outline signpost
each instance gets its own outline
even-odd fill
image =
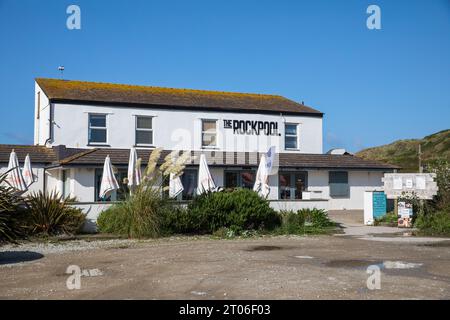
[[[438,189],[437,184],[434,180],[436,178],[436,174],[432,173],[388,173],[390,174],[385,174],[382,180],[384,183],[384,190],[388,199],[397,199],[402,196],[414,194],[418,199],[428,200],[432,200],[437,193]]]
[[[437,193],[438,189],[436,181],[435,182],[436,174],[432,173],[394,173],[390,174],[385,174],[382,180],[384,183],[384,190],[387,198],[396,200],[396,209],[398,216],[398,227],[412,227],[411,219],[412,221],[413,211],[412,204],[405,202],[398,202],[399,197],[413,196],[421,200],[432,200]]]

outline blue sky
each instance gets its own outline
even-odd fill
[[[418,138],[450,127],[450,0],[387,1],[373,0],[266,1],[262,0],[190,1],[75,0],[69,1],[0,0],[0,91],[1,95],[0,106],[0,143],[33,143],[33,78],[38,77],[60,77],[56,67],[65,65],[64,78],[82,80],[230,91],[279,94],[324,111],[324,149],[341,146],[353,151],[406,138]],[[66,25],[66,9],[71,3],[81,7],[81,30],[67,30]],[[367,8],[371,3],[381,7],[382,30],[369,30],[366,26]]]

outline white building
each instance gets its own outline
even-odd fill
[[[284,209],[306,207],[314,207],[337,210],[346,209],[364,209],[364,191],[382,187],[381,179],[384,173],[394,171],[397,167],[377,162],[364,160],[344,152],[323,153],[322,134],[323,113],[280,96],[165,88],[47,79],[36,79],[35,90],[35,111],[34,146],[0,145],[0,168],[6,168],[10,151],[14,148],[22,164],[27,153],[30,154],[37,181],[30,189],[55,190],[66,196],[75,196],[80,204],[91,210],[91,217],[108,202],[97,197],[104,160],[109,153],[114,166],[118,168],[118,182],[126,175],[129,148],[135,146],[144,164],[153,148],[162,147],[169,152],[173,150],[188,150],[205,153],[216,184],[225,188],[252,187],[260,153],[265,152],[274,145],[279,156],[279,173],[270,177],[270,199],[273,207]],[[182,179],[185,190],[182,199],[190,199],[195,192],[197,168],[195,159],[186,169]],[[123,190],[112,196],[112,200],[121,200]]]

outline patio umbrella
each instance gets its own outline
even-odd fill
[[[27,186],[22,175],[22,173],[20,169],[18,159],[14,149],[13,149],[10,155],[9,162],[7,170],[8,172],[7,176],[5,180],[9,185],[19,191],[25,191],[27,190]]]
[[[268,194],[269,194],[270,190],[268,183],[268,177],[269,175],[267,163],[266,156],[267,155],[263,154],[261,156],[260,162],[256,176],[255,183],[253,189],[256,192],[263,198],[267,198]]]
[[[179,176],[176,176],[172,173],[170,173],[169,188],[169,196],[170,198],[174,198],[178,196],[184,189],[181,180]]]
[[[128,185],[130,188],[130,190],[140,185],[141,181],[141,170],[140,165],[138,165],[137,151],[134,147],[130,149],[130,154],[128,168]]]
[[[29,154],[27,154],[25,159],[24,166],[22,170],[22,175],[24,179],[26,186],[28,187],[34,183],[34,177],[31,165],[31,162]]]
[[[273,167],[276,160],[276,148],[275,146],[271,146],[268,151],[266,155],[267,155],[266,161],[267,173],[269,175],[275,174],[277,173],[273,171],[274,169]]]
[[[197,190],[197,194],[199,195],[205,192],[212,192],[216,191],[216,186],[212,177],[209,170],[207,163],[206,158],[204,154],[200,154],[199,166],[198,181]]]
[[[114,191],[119,189],[119,185],[114,175],[109,154],[105,159],[102,177],[99,195],[100,198],[104,198],[108,196]]]

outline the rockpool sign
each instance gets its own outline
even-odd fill
[[[280,134],[278,131],[278,122],[266,121],[261,121],[239,120],[223,120],[224,128],[227,129],[232,129],[234,134],[258,135],[262,134],[270,136],[279,136]]]

